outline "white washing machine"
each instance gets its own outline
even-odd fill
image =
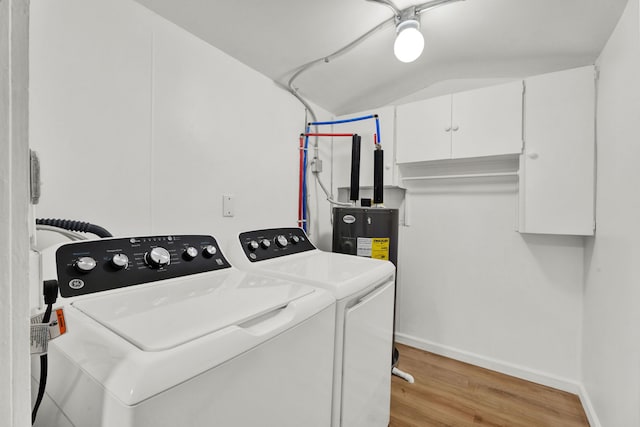
[[[281,228],[244,232],[239,235],[239,240],[227,250],[236,267],[310,285],[330,291],[337,300],[333,386],[332,427],[382,427],[388,425],[390,412],[390,381],[392,365],[392,346],[395,267],[391,262],[321,251],[315,248],[301,228]]]
[[[237,270],[227,262],[214,238],[210,236],[182,235],[84,241],[63,245],[56,250],[56,259],[61,296],[56,305],[64,306],[68,332],[49,343],[46,395],[35,422],[37,426],[113,427],[292,426],[328,426],[330,422],[335,311],[335,300],[331,294],[307,285]],[[38,358],[34,357],[33,370],[36,391],[39,373]]]

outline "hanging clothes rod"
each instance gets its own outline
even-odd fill
[[[506,172],[502,173],[488,173],[472,174],[450,175],[438,175],[426,176],[406,177],[402,177],[402,180],[408,181],[413,180],[423,180],[446,179],[473,178],[496,177],[514,176],[518,176],[518,172]]]

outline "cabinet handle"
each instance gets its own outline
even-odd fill
[[[445,126],[445,132],[450,132],[451,130],[451,126],[447,126],[446,128]]]
[[[534,160],[538,158],[539,156],[540,155],[536,152],[529,152],[528,154],[527,152],[527,157],[530,159]]]
[[[458,125],[454,125],[452,128],[452,129],[454,132],[459,130],[459,126]]]

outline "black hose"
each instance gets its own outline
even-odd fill
[[[46,353],[40,356],[40,377],[38,393],[34,407],[32,410],[32,426],[35,422],[38,410],[44,396],[48,371],[48,358]],[[49,323],[52,312],[52,304],[49,304],[47,307],[42,320],[42,323]]]
[[[88,232],[96,235],[101,238],[114,237],[111,233],[104,228],[100,226],[86,222],[65,219],[45,218],[36,218],[36,225],[44,225],[53,226],[71,231],[84,232]]]

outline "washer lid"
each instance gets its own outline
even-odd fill
[[[261,316],[313,292],[313,288],[283,280],[263,277],[253,274],[233,274],[228,270],[224,272],[203,273],[186,278],[173,279],[107,295],[75,301],[71,305],[144,351],[157,351],[169,349],[230,326],[241,324]]]

